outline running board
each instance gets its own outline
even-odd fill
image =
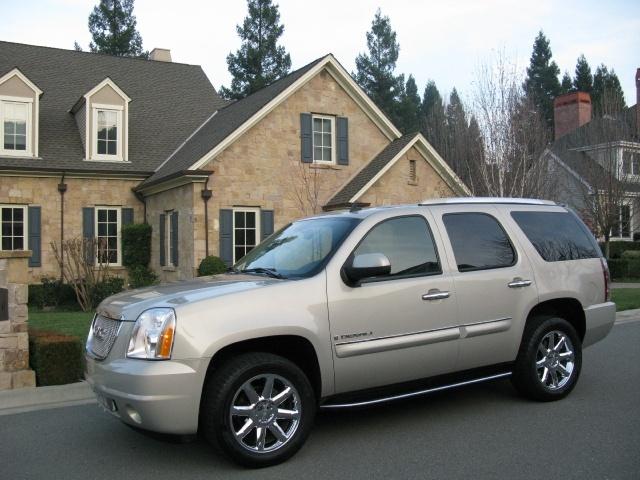
[[[512,372],[505,372],[507,373],[502,373],[451,384],[412,392],[374,399],[366,401],[347,403],[325,404],[320,406],[321,409],[337,409],[350,408],[374,405],[428,394],[436,392],[484,382],[494,380],[511,376]]]

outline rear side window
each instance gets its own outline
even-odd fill
[[[512,217],[522,230],[543,259],[548,262],[572,260],[591,258],[598,258],[600,255],[593,242],[572,214],[568,212],[549,212],[521,211],[511,213]]]
[[[507,267],[515,263],[515,252],[512,245],[503,228],[495,218],[487,214],[481,213],[457,213],[443,215],[443,221],[450,239],[459,271],[462,272]]]
[[[441,273],[441,269],[438,260],[435,244],[428,225],[423,217],[413,216],[395,218],[384,221],[372,228],[354,252],[355,255],[374,253],[381,253],[388,257],[391,264],[391,274],[382,278],[427,275]]]

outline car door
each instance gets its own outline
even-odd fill
[[[335,371],[336,393],[402,382],[455,370],[457,355],[459,330],[456,326],[456,297],[449,272],[443,271],[440,258],[442,246],[441,240],[433,232],[426,211],[424,215],[409,215],[384,218],[365,228],[359,228],[351,235],[360,235],[332,268],[328,269],[327,292]],[[390,275],[363,280],[359,285],[351,285],[341,277],[340,267],[353,256],[368,253],[382,253],[391,261]]]
[[[514,235],[509,235],[505,228],[501,210],[492,206],[458,205],[433,207],[432,211],[445,242],[445,248],[449,258],[453,260],[452,271],[453,284],[457,295],[458,316],[461,333],[459,361],[458,366],[461,370],[513,361],[517,354],[527,314],[537,302],[538,295],[532,267],[524,252],[517,243]]]

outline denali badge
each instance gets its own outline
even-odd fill
[[[364,332],[347,334],[336,336],[334,336],[334,341],[350,339],[354,339],[355,338],[368,336],[372,335],[372,334],[371,330],[370,332]]]

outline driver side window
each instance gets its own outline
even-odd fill
[[[369,231],[364,239],[354,252],[354,256],[371,253],[382,253],[388,258],[391,264],[391,273],[383,278],[432,275],[442,273],[438,258],[436,247],[429,227],[425,219],[420,216],[408,216],[385,220],[374,227]]]

